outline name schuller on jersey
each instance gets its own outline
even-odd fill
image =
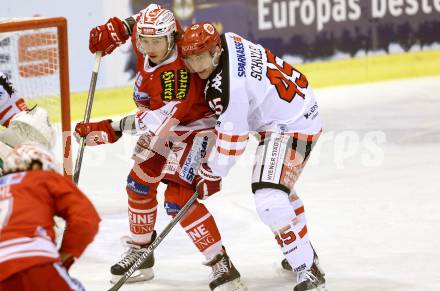
[[[264,54],[264,48],[259,45],[254,44],[249,42],[244,43],[242,38],[240,36],[230,33],[226,33],[224,36],[225,40],[227,38],[233,41],[235,50],[234,54],[236,55],[237,65],[237,77],[246,77],[247,75],[246,69],[248,60],[245,54],[245,45],[247,45],[250,53],[249,55],[250,59],[250,76],[258,80],[258,81],[262,81],[262,77],[264,65],[263,58]]]

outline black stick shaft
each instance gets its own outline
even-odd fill
[[[92,74],[88,95],[84,117],[83,122],[85,123],[89,122],[91,113],[94,96],[97,80],[101,60],[102,52],[97,52],[95,56],[95,61],[93,69]],[[80,146],[75,165],[75,168],[73,178],[75,184],[78,184],[79,177],[81,168],[84,150],[85,144],[85,138],[81,138]]]

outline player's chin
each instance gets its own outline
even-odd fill
[[[149,56],[149,57],[152,63],[153,62],[155,64],[159,64],[161,62],[161,58],[157,56]]]
[[[206,79],[208,78],[210,74],[209,75],[209,70],[206,69],[198,72],[197,73],[201,79]]]

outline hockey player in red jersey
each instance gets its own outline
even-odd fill
[[[131,236],[126,242],[130,250],[123,259],[111,267],[112,281],[117,281],[130,267],[155,238],[155,227],[157,208],[157,188],[160,181],[165,182],[167,186],[165,193],[165,207],[168,214],[174,216],[194,193],[195,175],[203,157],[209,150],[209,139],[215,123],[215,119],[203,100],[203,90],[205,82],[196,75],[191,75],[184,65],[176,46],[176,39],[180,29],[171,11],[164,9],[157,5],[152,4],[138,14],[123,21],[115,17],[110,19],[106,24],[92,29],[90,37],[90,52],[102,51],[106,55],[131,37],[132,45],[138,57],[137,73],[133,95],[133,99],[139,109],[138,114],[125,117],[117,121],[106,120],[94,123],[78,123],[75,129],[76,135],[86,138],[86,144],[112,143],[117,141],[123,132],[143,132],[136,145],[133,156],[135,163],[127,179],[128,209]],[[198,249],[206,258],[205,265],[212,267],[212,277],[209,283],[211,290],[246,290],[240,280],[240,275],[233,265],[223,246],[219,231],[213,217],[203,204],[196,201],[189,213],[179,222]],[[154,257],[140,267],[140,276],[132,277],[129,281],[149,280],[153,278]]]
[[[38,144],[22,144],[17,147],[5,158],[4,169],[5,175],[0,178],[0,290],[45,291],[84,290],[79,282],[69,277],[67,270],[91,242],[97,232],[100,219],[94,207],[82,192],[68,179],[55,172],[57,166],[51,153]],[[54,216],[58,216],[66,220],[66,227],[60,249],[56,248],[54,226]]]
[[[225,176],[245,149],[250,132],[258,133],[260,143],[257,148],[252,178],[252,187],[257,211],[261,220],[271,229],[286,259],[297,274],[297,284],[293,291],[314,290],[323,290],[325,283],[324,275],[317,265],[317,256],[313,249],[309,240],[303,204],[293,188],[321,132],[321,124],[318,108],[313,91],[304,75],[260,45],[251,42],[233,33],[225,33],[221,37],[212,24],[206,22],[190,25],[186,30],[180,42],[180,49],[188,68],[207,81],[205,89],[205,100],[217,116],[216,130],[217,134],[216,144],[207,162],[200,166],[198,181],[198,189],[212,187],[213,182]]]

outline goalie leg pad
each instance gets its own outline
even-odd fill
[[[209,260],[222,252],[222,245],[221,236],[215,221],[212,215],[202,203],[195,201],[190,209],[180,222],[181,225],[201,253]],[[193,188],[186,187],[170,181],[165,193],[165,208],[168,214],[174,217],[178,212],[194,193]]]
[[[8,146],[12,148],[20,144],[30,140],[27,140],[24,136],[14,129],[8,128],[7,128],[1,132],[0,133],[0,142],[6,146]],[[4,154],[7,155],[7,153]]]
[[[305,135],[297,133],[288,134],[272,133],[265,133],[257,148],[256,152],[252,178],[252,190],[254,194],[258,189],[270,188],[279,189],[289,194],[292,190],[309,156],[312,149],[320,134],[310,135]]]
[[[16,132],[19,137],[18,143],[28,142],[35,142],[41,144],[50,149],[54,148],[55,142],[55,135],[54,130],[49,121],[48,114],[46,110],[40,107],[36,107],[29,111],[23,111],[15,115],[11,120],[8,128]],[[9,143],[15,146],[17,143]]]

